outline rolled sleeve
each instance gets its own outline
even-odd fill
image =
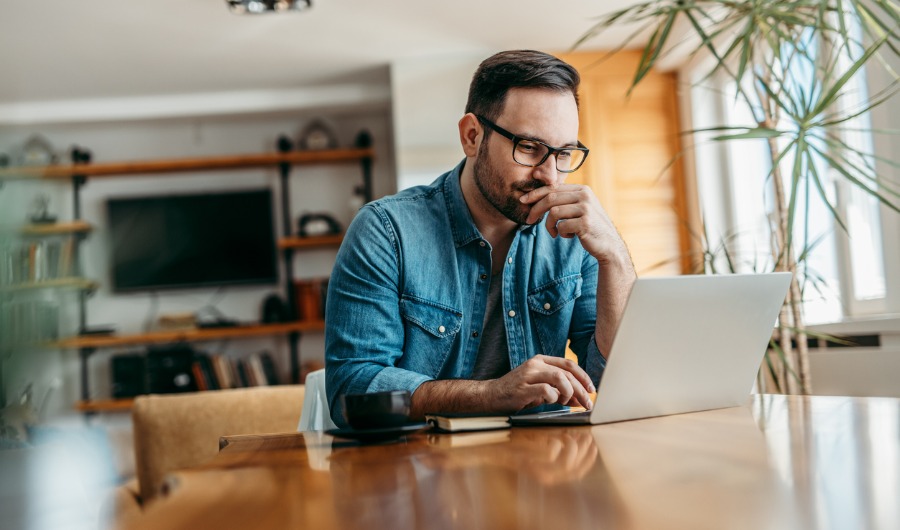
[[[368,393],[386,390],[414,390],[428,378],[420,374],[395,367],[403,353],[404,334],[399,305],[399,256],[396,239],[389,222],[372,204],[362,208],[349,228],[339,251],[329,284],[326,307],[325,357],[326,363],[326,391],[332,419],[338,425],[345,425],[339,397],[342,394]]]
[[[422,383],[432,380],[432,378],[422,374],[399,368],[393,367],[385,367],[372,379],[367,391],[371,393],[392,390],[407,390],[412,394]]]

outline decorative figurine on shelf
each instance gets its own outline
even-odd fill
[[[27,139],[23,145],[19,154],[17,164],[23,166],[35,166],[52,165],[58,163],[58,157],[52,144],[43,136],[39,134],[34,134]]]
[[[372,146],[373,142],[372,136],[370,132],[366,129],[360,130],[355,139],[355,147],[360,148],[367,148]]]
[[[290,313],[288,305],[283,298],[276,294],[270,294],[263,300],[261,319],[262,323],[277,323],[290,321]]]
[[[319,236],[339,234],[342,229],[340,223],[330,215],[325,213],[308,213],[301,216],[299,220],[299,237]]]
[[[338,144],[336,135],[331,127],[330,127],[321,119],[315,119],[306,126],[302,132],[299,139],[299,148],[303,150],[320,150],[337,148]]]
[[[50,199],[48,195],[44,194],[38,194],[33,203],[34,207],[33,212],[30,217],[30,221],[35,224],[50,224],[55,223],[57,219],[56,216],[49,213],[49,207]]]
[[[282,134],[278,136],[276,145],[278,152],[282,153],[286,153],[292,151],[294,147],[293,141],[286,135]]]
[[[92,157],[92,153],[88,150],[80,147],[74,144],[70,149],[70,158],[73,164],[86,164],[91,162]]]

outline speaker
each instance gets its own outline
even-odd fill
[[[193,374],[192,368],[194,357],[194,350],[188,345],[176,345],[170,347],[149,349],[147,356],[148,392],[153,393],[171,393],[197,391],[197,386]]]
[[[128,398],[147,393],[146,362],[144,355],[137,353],[127,353],[113,356],[110,360],[112,381],[111,386],[111,393],[113,398]]]
[[[287,305],[282,298],[275,294],[271,294],[265,298],[262,308],[261,320],[265,323],[272,323],[287,322],[289,319],[289,313]]]

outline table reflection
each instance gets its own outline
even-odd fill
[[[521,527],[541,526],[542,506],[552,505],[556,514],[573,509],[603,510],[603,503],[595,499],[587,499],[577,485],[594,468],[599,456],[590,429],[574,428],[565,430],[517,429],[492,432],[428,435],[425,444],[395,444],[381,455],[348,447],[331,449],[330,465],[336,510],[345,526],[356,527],[372,524],[406,527],[410,526],[492,528],[508,525],[510,514],[519,514]],[[497,506],[508,506],[509,510],[497,510]],[[393,514],[386,521],[384,514]]]
[[[753,404],[753,411],[763,427],[772,465],[788,495],[795,499],[805,518],[815,527],[848,528],[895,528],[900,518],[900,504],[896,501],[900,495],[900,401],[888,398],[868,398],[864,400],[840,397],[791,397],[767,395],[757,397]]]
[[[156,512],[167,519],[146,518],[147,528],[188,528],[213,514],[218,528],[244,528],[251,519],[255,528],[521,528],[594,527],[624,529],[653,528],[765,529],[770,528],[897,528],[900,517],[900,400],[779,396],[755,396],[748,406],[595,426],[535,428],[448,435],[420,434],[383,445],[361,445],[319,433],[250,436],[230,447],[204,468],[185,473],[183,485]]]

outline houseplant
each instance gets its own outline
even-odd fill
[[[809,393],[811,387],[806,332],[802,304],[804,287],[813,277],[803,265],[814,243],[808,234],[809,198],[817,195],[827,206],[838,225],[847,230],[834,201],[826,191],[826,171],[836,175],[900,213],[900,183],[888,179],[878,169],[887,165],[900,168],[900,163],[848,142],[846,132],[862,130],[869,134],[892,134],[858,124],[859,119],[897,94],[900,78],[890,67],[884,57],[900,55],[900,3],[891,0],[658,0],[645,2],[605,15],[575,44],[576,48],[610,27],[628,24],[639,28],[612,53],[649,34],[631,85],[631,90],[675,48],[691,57],[704,52],[713,58],[701,81],[722,74],[734,82],[737,100],[752,112],[752,122],[742,126],[725,125],[685,132],[689,134],[714,133],[713,141],[728,142],[754,139],[766,142],[769,166],[766,185],[770,186],[774,203],[770,225],[773,270],[795,273],[767,359],[776,388],[790,393]],[[865,103],[849,108],[842,100],[849,83],[866,68],[886,68],[890,83],[871,91]]]

